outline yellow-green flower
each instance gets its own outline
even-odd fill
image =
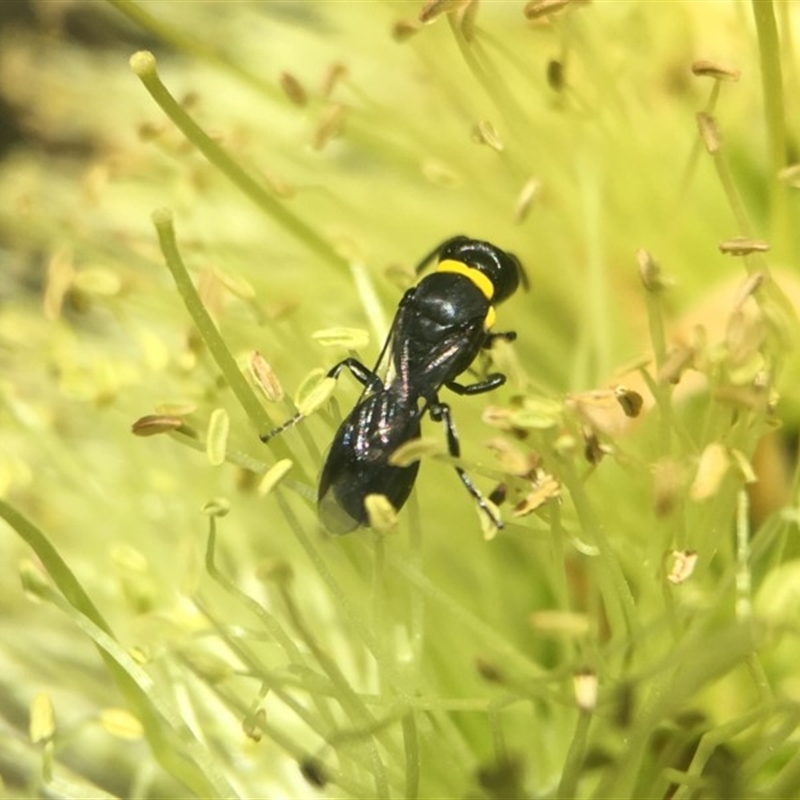
[[[12,4],[0,34],[0,409],[0,659],[3,663],[0,786],[6,795],[197,797],[789,797],[800,780],[796,607],[798,335],[797,124],[790,112],[798,81],[792,3],[495,1],[47,3]],[[424,460],[413,496],[397,517],[375,498],[375,528],[333,538],[320,529],[314,503],[316,477],[335,428],[361,391],[354,380],[320,380],[344,356],[374,364],[415,264],[439,242],[458,233],[494,242],[520,256],[531,287],[498,308],[497,330],[516,330],[514,343],[499,342],[474,369],[505,372],[508,383],[490,395],[448,398],[460,434],[464,466],[485,494],[500,502],[505,528],[485,531],[432,422],[402,453]],[[258,439],[299,411],[308,418],[262,445]]]

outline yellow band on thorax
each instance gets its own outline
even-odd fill
[[[451,259],[446,259],[438,263],[437,271],[454,273],[462,275],[470,280],[484,295],[487,299],[491,301],[494,295],[494,286],[489,278],[477,269],[469,266],[461,262]]]

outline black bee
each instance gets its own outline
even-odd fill
[[[370,494],[384,495],[396,510],[401,508],[411,493],[420,466],[418,461],[408,466],[393,466],[389,457],[401,445],[420,436],[420,423],[425,414],[444,425],[450,456],[460,456],[459,442],[448,404],[438,398],[442,386],[460,395],[476,395],[500,387],[507,377],[495,372],[477,382],[463,385],[455,380],[469,368],[482,348],[488,348],[495,339],[514,340],[515,332],[492,332],[496,305],[515,293],[524,277],[518,258],[487,242],[456,235],[435,249],[417,266],[418,273],[436,257],[437,269],[404,293],[375,369],[370,369],[354,358],[345,359],[330,370],[327,376],[336,378],[346,367],[365,388],[361,399],[342,423],[333,440],[319,481],[318,504],[321,522],[331,533],[342,534],[369,523],[363,501]],[[456,467],[460,480],[495,526],[503,526],[463,469]],[[390,363],[383,378],[377,372],[385,355]],[[267,436],[265,440],[298,420],[300,415]]]

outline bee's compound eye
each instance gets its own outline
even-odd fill
[[[498,250],[499,260],[500,267],[493,281],[495,288],[495,302],[498,303],[506,299],[516,292],[524,278],[524,272],[520,263],[516,256],[511,253]]]

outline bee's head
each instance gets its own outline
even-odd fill
[[[512,295],[519,287],[520,283],[527,284],[521,264],[514,254],[507,252],[488,242],[474,239],[464,236],[457,236],[447,241],[442,247],[438,255],[439,262],[450,260],[462,263],[467,267],[474,269],[488,278],[494,289],[491,300],[493,304],[500,303]]]

